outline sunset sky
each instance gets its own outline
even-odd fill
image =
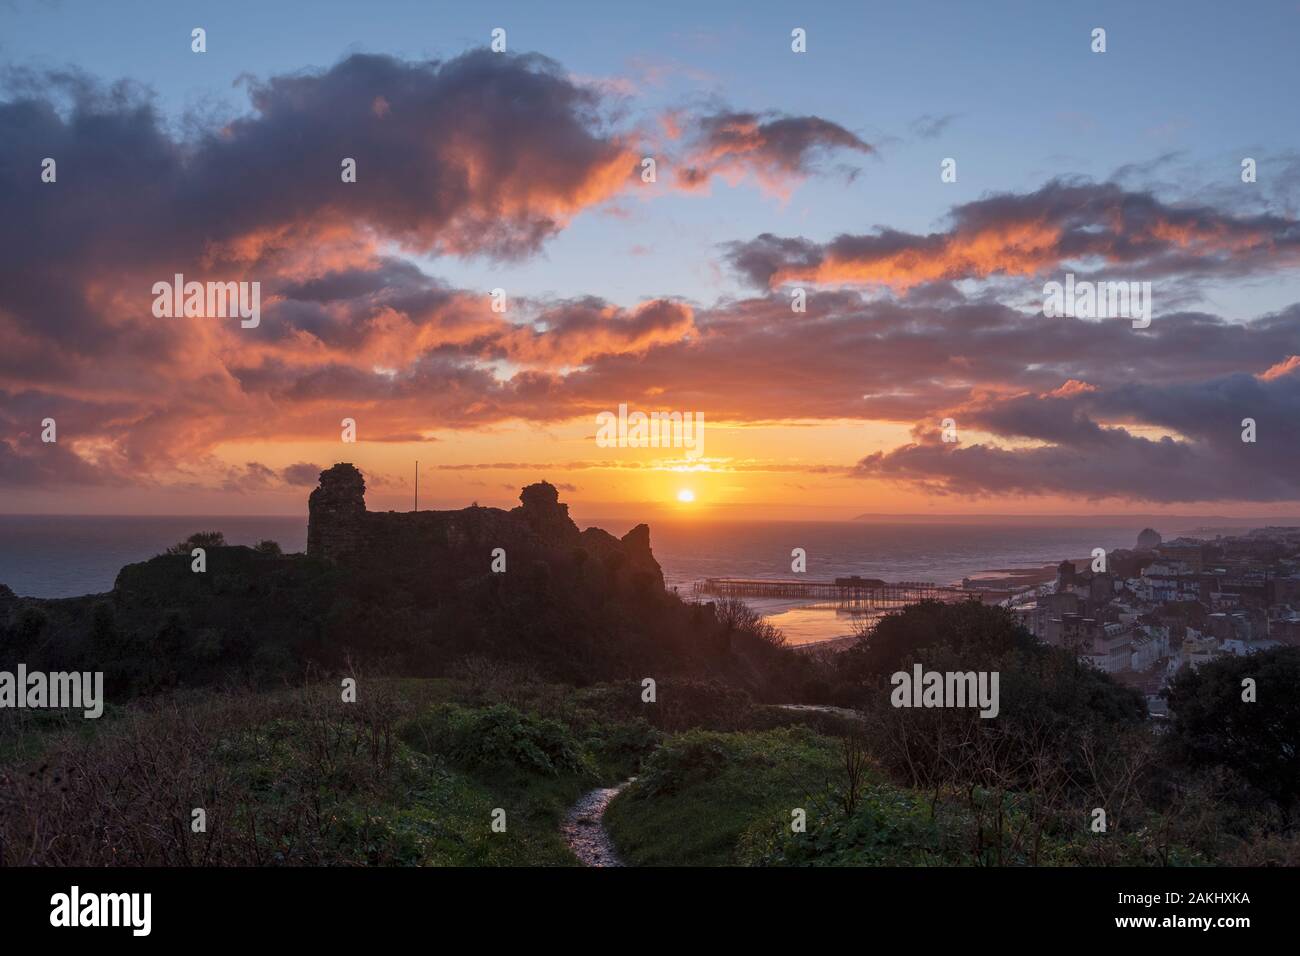
[[[1300,515],[1300,4],[1144,4],[798,3],[513,4],[355,3],[64,3],[0,0],[0,512],[301,514],[321,468],[349,460],[366,472],[371,509],[410,508],[414,461],[421,461],[421,507],[514,506],[520,485],[547,478],[580,515],[695,514],[734,518],[848,518],[868,512]],[[1043,316],[1043,285],[1069,273],[1083,280],[1152,283],[1152,322]],[[156,318],[151,287],[180,273],[188,280],[261,282],[259,327],[226,317]],[[703,413],[704,453],[597,445],[597,414],[631,410]],[[487,48],[495,27],[507,30],[507,53]],[[206,29],[207,53],[191,52],[192,28]],[[792,29],[807,30],[807,53],[791,52]],[[341,441],[341,419],[356,419],[357,443]],[[1089,49],[1094,27],[1107,30],[1106,53]],[[343,158],[356,159],[357,182],[340,181]],[[1243,417],[1257,421],[1257,442],[1241,441]],[[956,159],[957,182],[941,182],[943,159]],[[643,182],[642,158],[655,158],[658,181]],[[44,158],[57,160],[57,181],[41,182]],[[794,288],[807,290],[807,312],[791,310]],[[57,442],[41,441],[44,419],[57,421]],[[1257,182],[1241,181],[1245,157],[1256,160]],[[959,441],[941,440],[943,419],[954,419]],[[492,311],[492,289],[506,290],[506,312]]]

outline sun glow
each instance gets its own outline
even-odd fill
[[[691,503],[695,501],[695,493],[690,489],[681,489],[677,494],[677,501],[683,503]]]

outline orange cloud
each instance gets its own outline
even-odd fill
[[[688,148],[678,162],[675,181],[679,188],[690,191],[703,190],[715,176],[734,184],[752,175],[764,190],[782,196],[814,170],[816,160],[834,150],[844,149],[870,154],[874,148],[840,125],[814,116],[768,116],[752,113],[725,112],[695,118],[691,121]],[[683,133],[676,117],[671,114],[663,120],[670,137],[675,139]]]
[[[1263,381],[1271,381],[1300,372],[1300,355],[1291,355],[1287,359],[1272,366],[1257,377]]]
[[[1127,192],[1114,184],[1071,184],[1053,181],[1033,193],[1000,195],[959,206],[951,214],[952,227],[946,231],[920,235],[885,229],[866,234],[842,235],[827,243],[765,235],[731,246],[731,264],[754,284],[769,287],[791,282],[875,284],[903,292],[926,283],[1006,276],[1028,276],[1100,259],[1109,268],[1123,267],[1132,277],[1242,275],[1274,271],[1300,264],[1300,222],[1282,215],[1231,216],[1208,207],[1173,207],[1146,193]]]

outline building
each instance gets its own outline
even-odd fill
[[[1079,647],[1081,659],[1102,671],[1111,674],[1127,671],[1131,669],[1133,649],[1132,631],[1121,624],[1109,624],[1104,626],[1089,628],[1089,635]]]
[[[1204,569],[1205,563],[1205,543],[1199,540],[1184,538],[1178,538],[1171,542],[1163,544],[1156,549],[1161,558],[1168,562],[1174,562],[1184,564],[1193,572],[1198,573]]]
[[[1040,641],[1046,641],[1047,627],[1049,620],[1047,607],[1040,601],[1013,606],[1011,610],[1021,625]]]
[[[1147,670],[1157,665],[1159,661],[1169,656],[1169,628],[1159,625],[1141,625],[1134,629],[1131,640],[1132,646],[1130,669],[1138,672]]]
[[[1162,541],[1160,534],[1153,529],[1148,527],[1143,529],[1138,535],[1136,547],[1138,551],[1153,551],[1161,545]]]

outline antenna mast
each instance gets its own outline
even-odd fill
[[[415,505],[414,510],[418,512],[418,495],[419,473],[419,463],[416,459],[415,466],[415,491],[414,495],[415,499]]]

